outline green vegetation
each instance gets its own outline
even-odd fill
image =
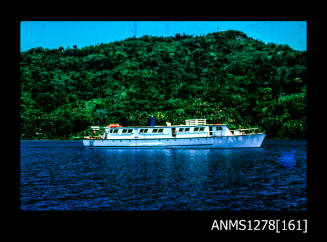
[[[146,125],[150,115],[154,115],[157,124],[168,122],[175,124],[183,124],[185,119],[196,118],[206,118],[208,123],[227,123],[232,128],[258,127],[265,130],[270,138],[305,138],[306,132],[307,87],[306,64],[306,52],[293,50],[286,45],[266,44],[248,37],[244,33],[237,31],[223,31],[200,36],[193,36],[177,34],[173,37],[151,37],[147,36],[82,48],[65,48],[54,49],[34,48],[20,54],[21,83],[20,126],[21,139],[56,138],[71,138],[91,134],[90,125],[104,126],[110,123],[119,123],[123,125]]]

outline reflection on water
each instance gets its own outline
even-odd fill
[[[295,156],[296,152],[296,149],[294,149],[289,152],[283,152],[278,160],[283,167],[293,169],[296,164],[296,160]]]
[[[84,149],[72,142],[68,143],[62,142],[58,145],[46,143],[48,148],[41,148],[43,142],[35,142],[26,146],[22,145],[21,156],[21,201],[22,209],[31,210],[188,210],[301,210],[306,209],[306,144],[302,142],[266,142],[262,148],[234,149]]]

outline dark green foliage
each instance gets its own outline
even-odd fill
[[[232,128],[261,127],[271,137],[305,138],[306,133],[307,86],[306,65],[306,52],[296,51],[284,45],[266,44],[248,37],[244,33],[237,31],[225,31],[199,36],[193,36],[177,34],[173,37],[156,37],[144,36],[140,38],[131,38],[121,41],[82,48],[77,47],[53,49],[36,48],[21,53],[20,61],[21,75],[21,87],[20,130],[22,139],[37,138],[65,138],[89,134],[86,130],[89,125],[106,125],[110,123],[119,123],[123,125],[146,125],[149,115],[155,115],[157,125],[167,122],[182,124],[186,118],[206,118],[209,123],[227,123]]]

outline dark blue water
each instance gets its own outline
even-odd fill
[[[124,210],[218,210],[246,210],[255,211],[306,210],[307,203],[306,194],[306,141],[266,140],[261,148],[237,149],[110,149],[103,148],[97,149],[84,149],[80,141],[21,141],[20,180],[20,205],[22,210]]]

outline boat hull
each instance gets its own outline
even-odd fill
[[[264,134],[250,134],[248,135],[222,136],[208,137],[186,138],[171,138],[149,139],[111,139],[89,140],[83,140],[84,147],[91,148],[111,147],[112,148],[133,148],[137,147],[142,148],[240,148],[261,147],[263,141],[266,135]]]

